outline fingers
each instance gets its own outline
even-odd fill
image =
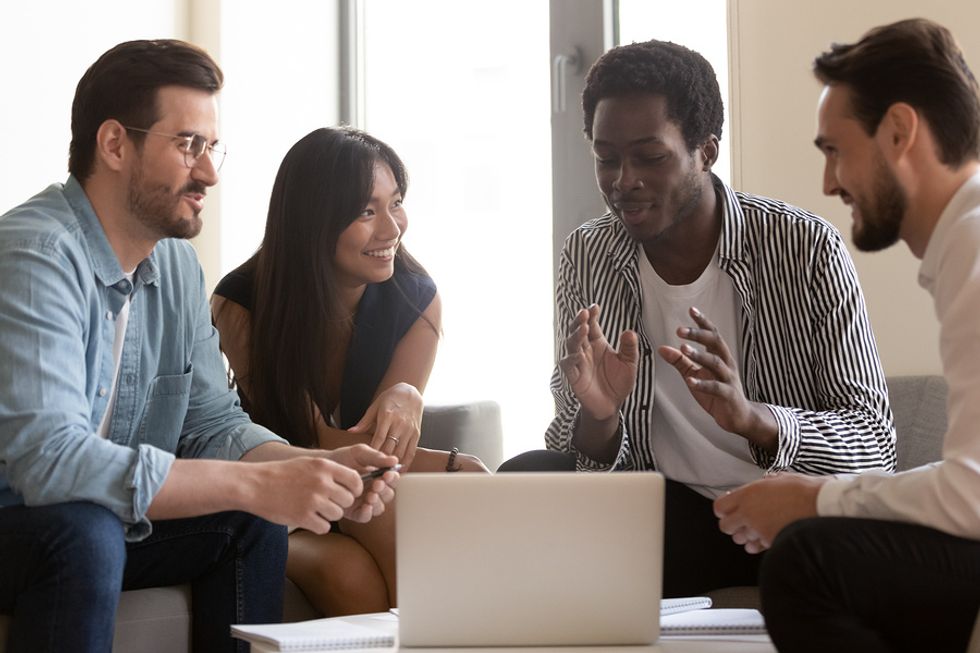
[[[705,350],[717,356],[726,366],[733,367],[733,361],[730,349],[714,324],[702,313],[695,307],[691,307],[689,313],[697,325],[697,328],[685,327],[680,327],[677,331],[678,336],[698,343],[704,346]]]
[[[601,310],[599,305],[594,303],[587,309],[588,317],[588,325],[589,331],[588,336],[590,341],[602,339],[604,336],[598,321]]]
[[[362,495],[344,514],[347,518],[357,522],[364,523],[381,514],[386,510],[386,505],[392,501],[395,495],[394,488],[398,483],[400,476],[397,472],[388,471],[381,478],[375,479],[366,488]]]
[[[377,421],[374,438],[372,440],[372,444],[378,443],[376,448],[385,453],[395,455],[400,443],[400,437],[393,432],[394,418],[390,410],[381,410],[377,416]]]
[[[565,342],[565,351],[570,355],[575,354],[582,350],[588,341],[589,325],[588,320],[589,314],[587,310],[583,308],[568,326]]]
[[[289,477],[288,486],[297,494],[291,497],[287,496],[281,499],[284,504],[291,504],[301,510],[296,519],[287,519],[285,523],[292,523],[319,534],[330,531],[330,522],[340,520],[350,508],[355,505],[357,496],[362,492],[363,486],[358,473],[348,467],[323,458],[294,459],[302,462],[286,471]],[[284,489],[285,485],[279,484],[280,491]]]
[[[331,529],[331,520],[317,513],[315,518],[305,522],[297,525],[305,530],[308,530],[316,534],[321,535],[328,533]]]
[[[713,511],[717,518],[722,518],[735,510],[739,495],[737,490],[735,491],[729,491],[715,499],[713,503]]]
[[[700,371],[700,366],[695,363],[680,350],[669,346],[660,346],[657,350],[662,359],[666,362],[671,365],[685,378],[690,377]]]
[[[757,554],[766,551],[770,545],[761,540],[749,540],[744,546],[746,551],[751,554]]]
[[[620,335],[618,355],[623,362],[631,364],[638,364],[639,358],[639,338],[636,332],[631,330],[627,330]]]
[[[352,472],[359,477],[359,472],[382,467],[389,467],[398,463],[397,457],[377,450],[365,444],[360,444],[335,450],[332,455],[341,456],[339,462],[360,471]]]

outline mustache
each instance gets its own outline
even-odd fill
[[[179,196],[188,193],[206,195],[207,187],[202,182],[192,180],[185,185],[178,193]]]

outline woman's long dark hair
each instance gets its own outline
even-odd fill
[[[338,344],[337,330],[349,326],[351,318],[340,305],[332,263],[340,234],[357,218],[372,197],[375,163],[388,165],[403,198],[409,181],[402,161],[388,145],[361,131],[346,127],[317,129],[298,141],[287,153],[279,169],[272,192],[264,238],[259,250],[246,264],[254,279],[249,358],[248,404],[252,419],[300,446],[316,446],[316,407],[326,419],[339,398],[330,396],[324,368]],[[424,274],[422,267],[400,246],[394,264]]]

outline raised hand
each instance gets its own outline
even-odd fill
[[[703,350],[684,342],[680,349],[668,346],[658,346],[658,354],[681,374],[693,396],[702,408],[710,414],[722,429],[741,435],[756,444],[770,450],[775,450],[778,444],[778,426],[773,415],[764,405],[749,401],[745,395],[735,360],[727,344],[713,323],[696,308],[692,307],[689,312],[697,326],[677,328],[678,337],[703,345]]]
[[[618,410],[635,386],[639,357],[638,335],[632,331],[625,331],[620,337],[619,352],[612,348],[599,326],[598,319],[601,309],[596,303],[588,308],[580,310],[569,327],[569,334],[565,341],[565,356],[559,361],[559,365],[573,392],[580,403],[582,410],[595,420],[608,420],[617,414]]]
[[[397,383],[379,394],[371,404],[359,422],[348,430],[353,433],[369,433],[374,431],[369,445],[377,450],[395,455],[407,470],[411,465],[416,453],[420,432],[423,407],[422,396],[415,387],[407,383]]]

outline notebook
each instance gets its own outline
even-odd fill
[[[405,647],[480,646],[647,645],[655,642],[659,634],[664,490],[663,476],[653,472],[620,472],[612,474],[543,473],[469,474],[410,474],[402,477],[397,492],[397,565],[400,645]]]
[[[292,623],[244,625],[232,625],[231,636],[250,642],[252,651],[277,652],[324,651],[371,648],[393,647],[395,643],[395,616],[381,614],[377,615],[361,615],[350,618],[328,618]]]
[[[767,634],[762,614],[757,609],[729,609],[698,609],[663,616],[661,620],[661,635],[668,636],[734,635]]]

